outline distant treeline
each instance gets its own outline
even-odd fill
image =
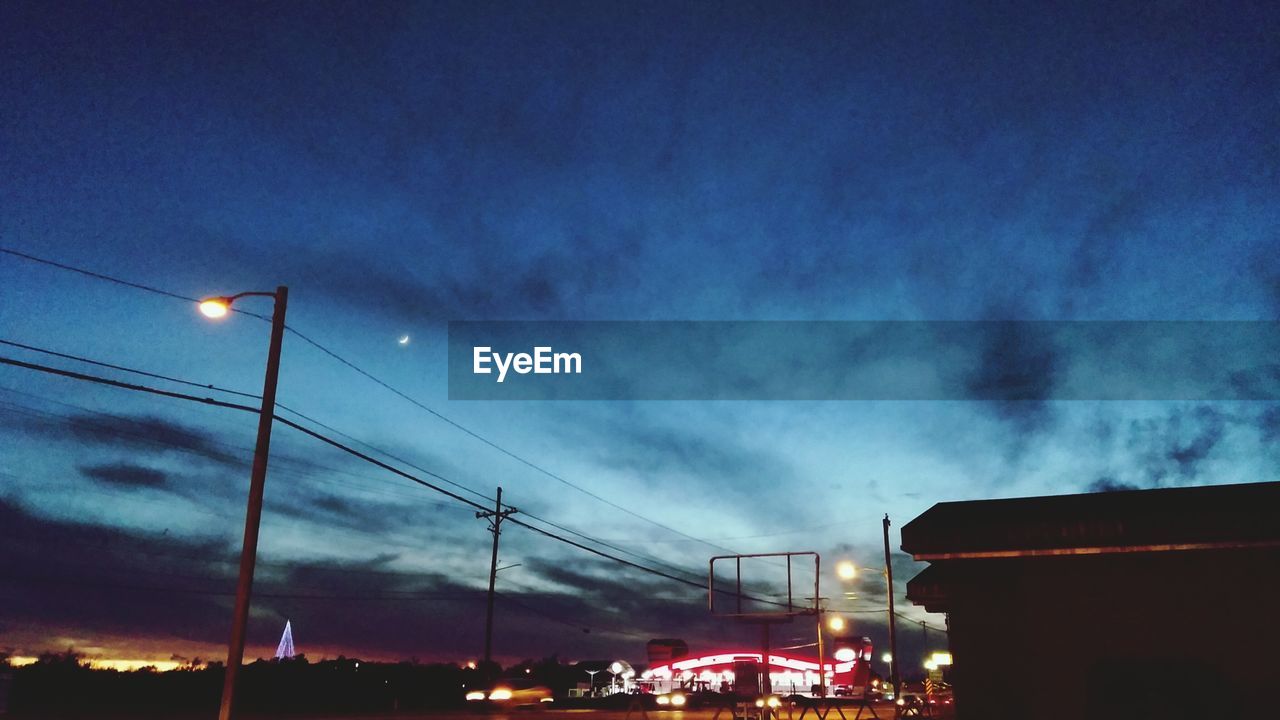
[[[465,692],[486,685],[484,669],[472,669],[452,664],[435,664],[371,662],[343,657],[311,663],[303,655],[290,660],[260,660],[243,668],[237,706],[246,713],[280,715],[316,713],[335,714],[458,708],[465,705]],[[7,689],[9,715],[17,717],[136,716],[185,714],[199,716],[217,712],[225,669],[221,662],[160,672],[153,669],[122,671],[90,668],[81,655],[70,652],[43,655],[38,662],[20,667],[0,667]],[[494,665],[487,677],[528,677],[551,688],[557,697],[565,697],[568,689],[589,678],[581,668],[561,664],[556,658],[525,662],[506,669]]]

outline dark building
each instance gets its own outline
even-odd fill
[[[959,719],[1090,718],[1280,717],[1280,665],[1280,617],[1280,482],[937,504],[902,528],[902,549],[930,566],[907,584],[907,599],[931,611],[947,613],[956,707]]]

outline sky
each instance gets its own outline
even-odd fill
[[[0,7],[0,246],[190,297],[290,286],[289,325],[435,412],[427,412],[291,334],[284,343],[279,402],[486,497],[501,484],[507,503],[698,581],[714,553],[809,550],[872,568],[846,588],[829,571],[822,582],[856,630],[886,644],[880,517],[892,517],[900,612],[938,628],[945,621],[903,601],[904,582],[925,566],[896,550],[898,527],[939,501],[1280,480],[1280,409],[1272,402],[978,402],[516,402],[448,400],[445,339],[450,320],[1280,320],[1280,10],[1272,3],[257,3],[6,3]],[[0,366],[1,651],[23,656],[72,647],[99,658],[224,658],[256,419],[248,414],[69,380]],[[467,661],[480,655],[490,534],[471,508],[277,426],[269,471],[247,658],[270,656],[287,619],[307,656]],[[751,645],[756,631],[709,615],[699,591],[510,526],[502,533],[495,656],[642,659],[647,638],[680,637],[705,650]],[[209,323],[189,303],[0,254],[0,339],[245,392],[259,391],[269,328],[250,316]],[[128,380],[122,373],[3,345],[0,355]],[[941,647],[942,636],[904,630],[902,657]],[[812,642],[804,626],[777,630],[775,646]],[[243,309],[268,314],[269,300],[245,298]]]

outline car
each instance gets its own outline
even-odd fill
[[[659,709],[664,710],[676,710],[683,709],[686,705],[688,701],[688,697],[683,691],[675,691],[668,693],[656,694],[655,701]]]
[[[553,702],[552,691],[546,686],[525,678],[499,679],[490,689],[469,691],[464,697],[470,702],[487,702],[510,707],[529,705],[536,705]]]

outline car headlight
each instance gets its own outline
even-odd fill
[[[755,706],[760,708],[764,707],[765,703],[763,698],[758,698],[755,702]]]
[[[499,688],[492,691],[489,695],[489,699],[497,701],[508,700],[512,698],[512,691],[505,688]]]
[[[468,701],[480,701],[485,699],[485,694],[481,691],[473,691],[466,693],[465,698]]]
[[[775,708],[780,707],[781,703],[779,698],[775,696],[769,696],[766,701],[767,705],[771,708]]]
[[[905,705],[905,699],[901,698],[897,699],[896,704],[900,706]]]
[[[687,699],[684,695],[680,694],[670,696],[670,702],[672,706],[680,707],[686,704]]]
[[[538,701],[542,702],[547,703],[553,702],[553,698],[551,697],[543,697]]]
[[[671,698],[666,695],[659,695],[656,699],[657,704],[665,706],[671,704]]]

